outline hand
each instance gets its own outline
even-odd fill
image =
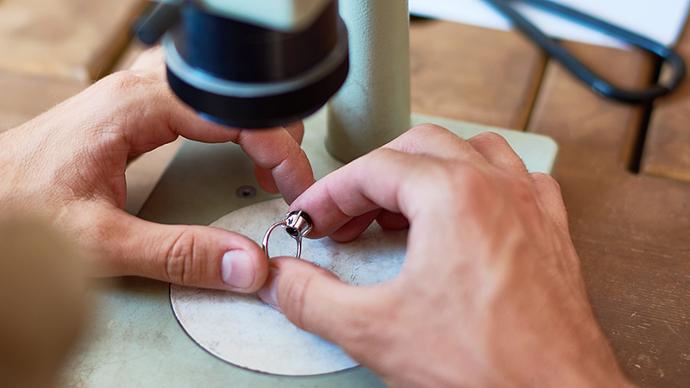
[[[566,214],[557,183],[546,174],[529,174],[520,159],[500,136],[488,133],[464,141],[442,128],[428,125],[415,128],[386,146],[353,162],[316,183],[295,201],[291,208],[306,210],[314,220],[314,237],[329,235],[342,242],[356,238],[375,218],[383,228],[409,228],[406,261],[398,277],[387,283],[364,287],[346,285],[324,270],[295,259],[281,258],[272,262],[268,284],[259,293],[262,299],[283,311],[294,324],[341,345],[351,355],[395,386],[613,386],[626,384],[608,344],[598,326],[589,305],[579,267],[579,260],[569,237]]]
[[[126,197],[125,169],[129,161],[146,152],[173,141],[179,136],[210,143],[234,141],[239,144],[255,163],[258,181],[268,190],[282,192],[289,203],[313,183],[313,173],[300,144],[304,132],[301,124],[269,130],[253,131],[226,128],[203,120],[176,100],[165,84],[161,52],[155,51],[145,54],[132,69],[106,77],[81,93],[33,120],[0,136],[0,211],[10,207],[16,211],[39,212],[51,217],[58,228],[77,238],[78,243],[94,257],[101,275],[137,275],[187,285],[254,293],[264,282],[267,275],[267,259],[257,244],[241,235],[210,227],[179,225],[159,225],[130,216],[122,210]]]

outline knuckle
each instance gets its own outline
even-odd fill
[[[412,128],[407,132],[411,135],[430,135],[447,134],[452,133],[447,129],[438,125],[427,123],[421,124]]]
[[[493,198],[496,194],[493,185],[490,181],[491,178],[487,176],[485,172],[473,165],[468,163],[464,163],[456,166],[453,177],[453,192],[454,196],[453,207],[454,210],[463,212],[469,209],[484,209],[487,205],[487,198]]]
[[[191,284],[194,280],[195,251],[197,243],[194,231],[191,227],[186,227],[180,233],[175,236],[169,246],[169,248],[166,252],[163,260],[165,273],[166,278],[172,283],[184,285]]]
[[[381,147],[376,149],[372,151],[367,155],[363,158],[357,159],[352,163],[360,163],[363,165],[370,162],[370,160],[376,161],[381,160],[386,160],[392,158],[397,158],[401,157],[403,153],[390,148],[385,147]]]
[[[462,190],[466,190],[486,186],[488,183],[488,179],[483,171],[472,164],[466,163],[460,163],[452,166],[452,178],[455,187]]]
[[[437,201],[443,202],[446,207],[459,205],[470,198],[486,191],[488,184],[488,177],[478,168],[468,163],[461,163],[443,160],[434,160],[419,169],[419,181],[429,188],[431,196],[435,197]],[[458,201],[458,198],[464,198],[464,201]]]
[[[418,148],[425,153],[431,150],[423,148],[431,147],[431,143],[436,145],[432,147],[441,147],[445,149],[448,147],[456,147],[460,144],[465,143],[465,141],[449,130],[443,127],[433,124],[424,124],[413,127],[405,136],[410,136],[410,143],[417,144],[418,139],[426,139],[421,144],[428,144],[424,146],[417,145],[412,147]]]
[[[450,164],[442,160],[437,160],[429,158],[425,158],[423,163],[416,163],[414,172],[418,175],[412,180],[415,181],[423,182],[431,187],[441,188],[449,188],[447,187],[454,182],[454,167],[449,165]]]
[[[513,164],[518,164],[524,166],[523,162],[508,142],[504,137],[494,132],[483,132],[471,138],[468,143],[475,147],[481,149],[495,157],[499,157],[505,161],[509,161]]]
[[[297,121],[289,124],[283,127],[287,130],[292,131],[298,134],[299,135],[303,133],[304,131],[304,125],[303,121]]]
[[[559,182],[549,174],[543,173],[533,173],[532,176],[533,179],[537,185],[549,187],[555,190],[560,193],[561,189]]]
[[[515,198],[524,202],[532,203],[536,201],[534,189],[527,180],[521,179],[512,179],[512,191],[514,194]]]
[[[507,146],[508,144],[507,140],[502,136],[495,132],[490,131],[486,131],[476,135],[471,138],[472,141],[477,142],[481,142],[490,144],[495,145],[503,145]]]
[[[500,188],[505,194],[507,199],[514,205],[524,209],[530,208],[536,210],[537,199],[539,190],[529,178],[519,177],[508,174],[502,174],[499,179]]]
[[[111,92],[118,93],[125,93],[129,94],[133,91],[151,84],[152,80],[133,71],[128,70],[124,70],[112,74],[102,80]]]
[[[483,175],[480,171],[472,166],[465,163],[456,163],[451,161],[441,160],[430,160],[423,166],[419,166],[418,172],[420,176],[420,180],[425,181],[437,188],[446,190],[454,191],[481,184],[484,180]]]

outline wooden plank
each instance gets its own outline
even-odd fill
[[[633,381],[642,386],[655,387],[690,387],[690,241],[687,237],[690,226],[690,188],[684,183],[649,176],[611,175],[607,181],[585,171],[577,173],[563,173],[558,175],[569,212],[573,240],[582,260],[582,267],[588,291],[596,316],[614,348],[620,364]]]
[[[146,4],[145,0],[56,0],[52,1],[38,0],[5,0],[0,3],[0,50],[3,54],[0,58],[0,70],[31,75],[61,77],[77,80],[87,84],[109,71],[115,59],[129,41],[131,25]]]
[[[641,123],[643,113],[640,109],[603,100],[579,84],[556,63],[548,63],[544,83],[530,120],[529,130],[555,137],[561,148],[556,171],[569,212],[573,239],[580,255],[586,284],[595,313],[613,346],[622,367],[633,381],[644,386],[687,387],[690,383],[690,243],[687,236],[690,225],[690,186],[677,182],[632,174],[627,170]],[[566,45],[591,66],[624,85],[640,87],[646,84],[652,68],[651,60],[640,54],[578,44]]]
[[[448,22],[422,20],[411,23],[411,45],[412,103],[414,111],[507,128],[524,129],[542,74],[544,63],[544,56],[528,42],[517,34]]]
[[[686,77],[680,89],[673,94],[657,101],[651,116],[640,169],[642,173],[690,182],[690,80]],[[679,44],[678,50],[688,64],[690,62],[690,32],[687,28]]]
[[[534,109],[528,129],[553,136],[559,143],[568,144],[559,152],[560,168],[583,169],[592,173],[607,175],[612,171],[621,172],[628,167],[642,123],[643,109],[613,102],[594,95],[589,88],[581,84],[556,63],[550,63],[546,69],[542,88]],[[565,46],[592,68],[618,84],[628,87],[641,87],[646,85],[653,71],[653,64],[650,58],[640,53],[582,44],[565,43]]]

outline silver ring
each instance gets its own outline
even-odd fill
[[[262,241],[262,248],[266,256],[270,258],[268,247],[269,240],[271,234],[276,228],[281,227],[295,240],[297,245],[296,258],[301,258],[302,246],[302,239],[310,233],[312,229],[312,224],[311,219],[307,213],[303,211],[294,211],[287,214],[284,219],[271,225],[266,232]]]

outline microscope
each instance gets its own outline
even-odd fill
[[[144,42],[152,44],[161,39],[165,50],[169,86],[180,99],[209,120],[233,127],[261,129],[279,126],[307,118],[327,104],[327,148],[334,157],[345,163],[395,138],[410,127],[409,43],[407,1],[381,1],[293,0],[204,0],[161,3],[139,26],[138,35]]]
[[[171,0],[160,3],[140,24],[137,34],[146,44],[160,42],[165,50],[168,84],[179,99],[207,120],[229,126],[259,131],[303,120],[305,128],[303,145],[317,179],[399,136],[414,125],[424,123],[439,124],[466,139],[488,129],[504,136],[532,171],[550,172],[558,149],[552,139],[538,135],[411,113],[410,92],[409,17],[407,0]],[[136,381],[145,386],[357,386],[383,386],[382,382],[365,368],[355,368],[336,373],[303,378],[263,374],[232,366],[210,355],[186,336],[171,309],[171,291],[167,284],[144,279],[127,279],[117,284],[99,287],[100,308],[91,339],[79,351],[68,371],[79,384],[98,386]],[[205,144],[185,140],[140,211],[139,217],[160,223],[208,225],[228,213],[277,197],[257,189],[252,163],[236,144]]]

